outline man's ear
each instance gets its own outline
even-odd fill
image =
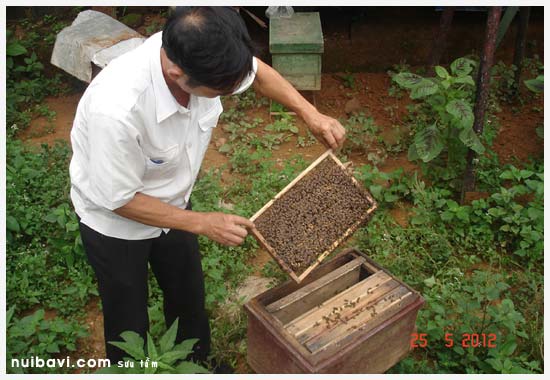
[[[177,81],[184,76],[184,73],[177,65],[173,64],[167,68],[166,73],[170,80],[174,81],[175,82]]]

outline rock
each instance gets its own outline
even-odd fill
[[[100,60],[104,64],[115,55],[119,55],[134,48],[144,41],[143,36],[122,23],[103,13],[90,10],[80,12],[71,25],[60,31],[57,35],[52,54],[51,63],[79,79],[86,82],[90,82],[92,78],[92,63],[97,54],[104,49],[113,48],[121,42],[132,39],[130,43],[124,44],[124,48],[117,47]]]
[[[344,108],[346,113],[349,114],[359,111],[362,107],[362,106],[360,102],[357,98],[352,98],[351,100],[347,101]]]
[[[249,276],[244,282],[237,290],[236,299],[239,302],[245,303],[259,294],[263,293],[269,289],[269,284],[271,283],[271,279],[255,276]]]
[[[225,203],[223,199],[220,199],[218,203],[218,207],[221,208],[232,211],[233,209],[234,211],[234,204],[230,203]]]
[[[220,138],[218,138],[215,142],[215,144],[214,142],[216,148],[219,148],[225,144],[226,144],[227,140],[226,138],[222,137]]]

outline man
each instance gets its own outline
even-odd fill
[[[147,303],[148,290],[147,277],[149,263],[163,293],[165,319],[168,326],[179,317],[178,341],[189,338],[200,338],[195,347],[195,359],[205,361],[210,347],[210,329],[204,305],[204,287],[197,236],[201,234],[221,244],[235,246],[243,242],[253,224],[244,217],[220,213],[199,213],[191,210],[190,195],[214,127],[222,110],[219,96],[242,92],[253,83],[257,91],[290,108],[303,118],[314,135],[327,146],[337,148],[343,143],[345,131],[337,121],[320,113],[274,70],[253,56],[250,37],[238,13],[228,7],[182,7],[168,20],[162,32],[150,37],[143,45],[111,62],[92,82],[79,103],[71,135],[73,155],[70,167],[72,200],[79,219],[82,239],[88,259],[96,274],[103,310],[107,358],[114,364],[125,356],[124,352],[106,342],[120,340],[120,332],[131,330],[145,336],[148,326]]]

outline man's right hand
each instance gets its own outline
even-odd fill
[[[226,214],[219,212],[208,212],[206,213],[201,213],[201,221],[197,231],[199,234],[204,235],[213,240],[221,244],[229,246],[236,246],[241,245],[248,234],[247,228],[254,228],[253,222],[243,217],[236,215]]]

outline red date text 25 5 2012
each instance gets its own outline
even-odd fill
[[[463,333],[461,336],[457,337],[452,333],[446,333],[444,339],[445,343],[445,347],[450,348],[454,347],[455,345],[459,345],[463,348],[467,348],[472,347],[477,348],[481,347],[492,348],[496,347],[497,336],[493,333]],[[426,348],[429,344],[429,336],[425,333],[411,333],[410,346],[412,348]]]

